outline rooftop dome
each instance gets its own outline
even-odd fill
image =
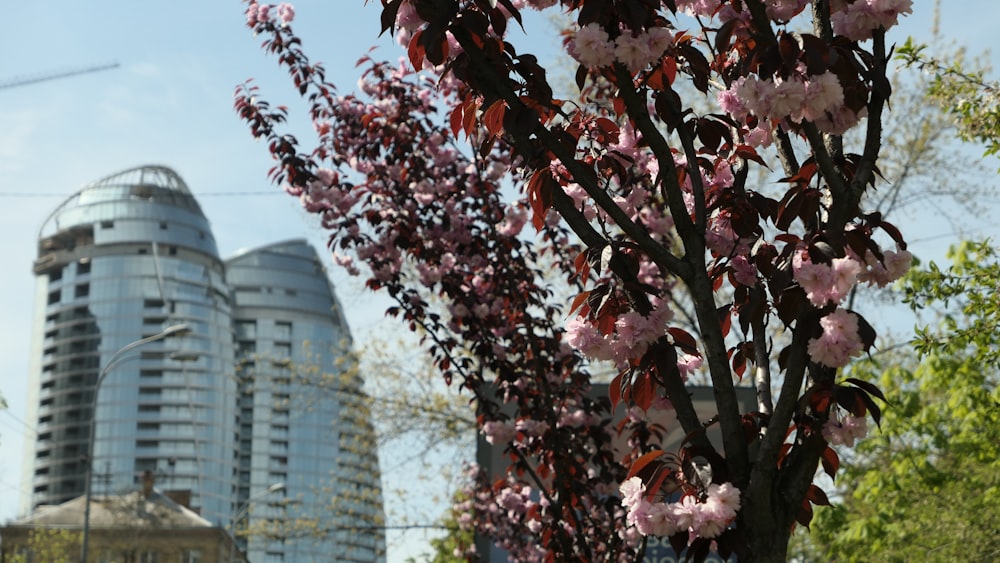
[[[84,189],[105,186],[143,186],[163,188],[173,190],[190,195],[191,193],[183,179],[173,170],[165,166],[159,165],[146,165],[121,171],[91,183],[84,187]]]
[[[162,205],[167,205],[182,209],[204,218],[202,210],[183,179],[173,169],[160,165],[144,165],[115,173],[88,184],[68,198],[56,208],[42,226],[40,236],[69,225],[61,221],[70,211],[91,206],[118,202],[139,200]],[[70,224],[77,222],[77,216],[69,219]]]

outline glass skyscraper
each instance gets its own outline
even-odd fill
[[[281,482],[282,490],[259,500],[242,525],[251,529],[268,528],[267,522],[281,522],[271,528],[270,538],[261,537],[250,540],[247,551],[251,561],[271,561],[284,552],[284,561],[330,561],[330,545],[337,545],[336,561],[376,561],[384,543],[378,468],[373,454],[375,446],[355,362],[351,361],[351,337],[340,305],[316,251],[304,240],[292,240],[237,254],[226,262],[227,279],[234,296],[233,315],[241,383],[240,420],[244,422],[240,434],[239,500],[242,504]]]
[[[252,561],[315,561],[342,560],[376,561],[384,554],[378,473],[373,444],[361,457],[341,447],[346,435],[372,441],[363,400],[344,400],[346,396],[363,397],[357,375],[346,360],[351,338],[332,287],[314,251],[302,241],[277,244],[221,262],[206,216],[181,178],[167,167],[147,166],[127,170],[87,185],[60,205],[43,224],[34,270],[37,280],[28,408],[38,434],[26,443],[23,509],[62,502],[84,494],[87,448],[93,438],[92,490],[97,497],[130,489],[145,471],[152,471],[160,488],[191,491],[191,507],[213,523],[230,527],[240,515],[260,540],[250,543]],[[337,506],[340,495],[351,500],[344,483],[357,478],[356,468],[367,472],[351,492],[365,488],[354,525],[371,533],[340,535]],[[181,323],[191,330],[147,344],[108,362],[125,346]],[[330,527],[327,534],[298,533],[295,526],[270,526],[279,521]],[[94,386],[103,372],[104,376],[94,410]],[[91,417],[96,417],[95,437],[89,435]]]

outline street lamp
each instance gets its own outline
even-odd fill
[[[161,332],[127,344],[114,353],[100,372],[94,386],[89,434],[88,450],[86,460],[85,483],[85,509],[81,559],[81,563],[87,563],[89,550],[90,513],[92,490],[91,484],[92,476],[94,444],[96,440],[96,425],[98,401],[98,394],[101,385],[108,374],[123,358],[125,354],[136,348],[171,336],[189,332],[191,328],[186,324],[178,324],[169,326]]]
[[[241,508],[232,522],[232,541],[230,545],[230,550],[229,563],[233,563],[234,554],[236,539],[236,527],[238,523],[243,517],[247,515],[254,501],[266,496],[285,489],[285,482],[278,482],[272,484],[266,489],[248,497],[241,506]]]

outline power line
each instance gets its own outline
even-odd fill
[[[37,436],[37,430],[16,416],[8,410],[4,409],[2,412],[19,423],[25,429],[32,434]]]

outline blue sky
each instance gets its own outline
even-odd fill
[[[38,229],[57,204],[84,184],[123,169],[149,163],[164,164],[177,170],[195,193],[211,223],[223,257],[240,249],[303,236],[322,248],[326,241],[314,218],[299,210],[294,199],[277,195],[226,196],[221,193],[272,191],[265,174],[271,164],[265,146],[254,141],[232,111],[232,88],[252,76],[262,88],[264,98],[279,104],[293,101],[294,91],[245,26],[240,2],[177,0],[168,2],[38,0],[5,4],[5,31],[0,37],[0,80],[116,61],[118,69],[15,88],[0,89],[0,260],[4,267],[0,279],[0,366],[0,389],[10,408],[0,414],[0,522],[16,517],[22,437],[32,422],[24,421],[25,383],[29,353],[34,287],[31,271]],[[354,62],[377,42],[380,2],[357,0],[298,1],[295,28],[304,37],[306,53],[325,63],[329,77],[346,92],[353,89],[357,79]],[[996,46],[996,0],[943,0],[942,32],[978,52]],[[356,335],[386,330],[377,301],[365,295],[355,280],[335,271],[333,277]],[[893,34],[898,42],[908,35],[929,36],[932,1],[915,0],[917,13]],[[529,21],[529,32],[540,31],[533,44],[545,50],[556,42],[545,22]],[[398,543],[389,560],[402,560],[419,542]],[[292,124],[306,137],[308,122],[293,106]],[[390,59],[401,54],[391,42],[383,41],[377,54]]]

